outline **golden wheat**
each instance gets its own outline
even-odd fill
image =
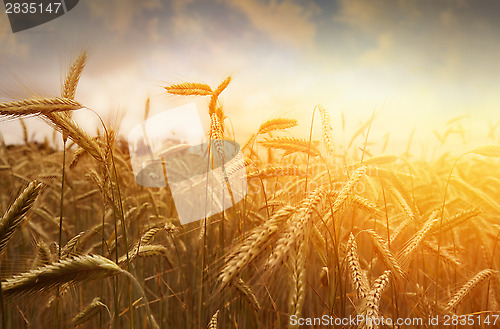
[[[96,315],[100,314],[103,309],[106,309],[111,318],[110,312],[107,306],[103,303],[99,297],[97,297],[92,300],[92,302],[87,305],[81,312],[74,316],[71,322],[74,327],[78,326],[83,324],[87,322]]]
[[[347,265],[350,271],[351,275],[351,281],[355,290],[357,294],[358,298],[362,299],[366,297],[368,292],[369,287],[367,280],[362,271],[359,262],[357,249],[357,245],[354,237],[352,233],[350,233],[347,248]]]
[[[208,85],[200,83],[181,83],[165,87],[168,93],[175,95],[182,95],[186,96],[195,95],[203,96],[210,95],[213,93],[211,88]]]
[[[478,273],[466,283],[453,295],[449,301],[446,306],[446,310],[452,310],[456,308],[464,299],[467,296],[481,283],[496,273],[496,271],[489,269],[485,269]]]
[[[297,120],[293,119],[285,118],[274,118],[276,119],[271,119],[267,121],[262,124],[261,125],[257,133],[258,134],[264,134],[278,130],[282,130],[290,128],[297,126]]]
[[[34,181],[30,183],[16,199],[3,216],[0,221],[0,255],[4,250],[8,242],[25,217],[26,213],[32,206],[40,192],[42,187],[41,183]]]
[[[68,73],[67,72],[66,78],[63,85],[62,98],[75,99],[76,89],[82,72],[86,64],[88,58],[87,57],[86,51],[83,51],[77,58],[71,66]]]
[[[38,98],[2,103],[0,103],[0,115],[12,117],[17,117],[35,115],[47,115],[54,114],[55,112],[74,111],[83,108],[83,106],[77,102],[67,98],[59,98]]]
[[[285,156],[297,152],[302,152],[308,154],[312,156],[319,156],[320,152],[317,147],[318,141],[309,141],[309,140],[292,137],[277,137],[275,138],[269,139],[259,142],[264,146],[269,148],[280,149],[285,150]]]
[[[104,278],[117,275],[124,271],[108,259],[98,255],[83,255],[81,256],[71,256],[57,262],[43,266],[31,271],[16,275],[2,282],[2,287],[4,295],[9,296],[42,292],[65,283],[74,283]]]

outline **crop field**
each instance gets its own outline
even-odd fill
[[[101,127],[99,135],[86,132],[72,117],[72,112],[81,109],[76,90],[88,57],[83,52],[68,69],[60,94],[45,98],[21,99],[0,104],[0,117],[15,121],[35,115],[59,132],[55,138],[63,141],[64,150],[54,142],[36,143],[29,140],[30,132],[24,125],[25,144],[0,146],[0,295],[2,328],[332,328],[498,328],[500,311],[500,146],[494,138],[462,155],[440,154],[427,161],[408,153],[397,155],[378,153],[382,146],[370,143],[370,130],[374,116],[348,134],[347,142],[339,142],[340,132],[333,130],[329,111],[319,105],[311,110],[312,122],[298,122],[292,117],[280,117],[263,122],[247,141],[240,141],[242,157],[224,170],[229,174],[245,167],[248,190],[246,196],[232,207],[202,220],[181,225],[169,187],[144,187],[136,183],[127,142],[115,126]],[[215,87],[196,81],[166,86],[163,91],[175,97],[198,97],[207,99],[211,140],[235,140],[230,126],[231,109],[222,107],[223,94],[231,92],[231,76]],[[311,135],[296,135],[293,128],[299,124],[311,128]],[[322,131],[322,139],[312,140],[312,131]],[[144,120],[149,116],[148,103],[145,99]]]

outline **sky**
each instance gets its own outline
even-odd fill
[[[312,113],[317,104],[329,110],[337,146],[345,145],[360,125],[376,112],[369,136],[371,153],[380,155],[385,139],[389,137],[386,153],[402,154],[413,131],[412,153],[431,155],[438,149],[460,152],[482,144],[498,142],[500,133],[491,130],[500,120],[500,19],[500,1],[490,0],[268,0],[143,0],[81,0],[76,7],[61,17],[29,30],[12,34],[4,9],[0,14],[0,102],[35,95],[55,97],[60,94],[61,83],[72,60],[85,48],[90,57],[78,87],[76,99],[108,120],[123,115],[121,132],[124,136],[143,119],[146,98],[151,98],[151,114],[157,114],[170,108],[195,101],[206,127],[208,99],[169,96],[163,87],[174,83],[203,82],[215,87],[229,74],[233,80],[221,97],[230,127],[234,127],[236,141],[242,144],[266,120],[282,116],[298,119],[300,126],[289,133],[301,137],[308,137]],[[18,120],[0,119],[0,132],[8,144],[22,140],[22,130]],[[93,112],[78,110],[74,118],[91,133],[95,132],[97,121]],[[51,134],[51,128],[34,117],[28,121],[28,128],[37,140]],[[320,139],[320,123],[317,115],[314,124],[314,136]],[[449,129],[450,133],[444,145],[440,147],[436,132],[442,137]]]

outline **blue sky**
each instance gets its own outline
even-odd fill
[[[125,135],[141,119],[146,98],[151,97],[152,114],[192,100],[167,96],[162,86],[183,81],[205,82],[215,87],[228,74],[233,74],[233,81],[222,97],[226,112],[235,127],[237,141],[241,143],[265,120],[283,115],[297,118],[304,129],[297,129],[294,134],[307,136],[313,107],[318,103],[330,110],[339,146],[355,131],[360,121],[368,119],[375,107],[380,112],[371,132],[371,140],[377,145],[382,144],[384,135],[390,133],[390,151],[401,152],[411,132],[415,128],[415,152],[432,152],[428,139],[435,143],[433,129],[443,133],[450,127],[445,124],[457,115],[468,115],[458,123],[467,130],[466,145],[458,134],[449,136],[448,146],[456,150],[493,142],[487,139],[489,125],[500,121],[500,64],[500,44],[497,40],[500,32],[500,2],[489,0],[367,0],[267,1],[261,0],[177,1],[81,0],[78,6],[60,18],[33,29],[12,34],[5,14],[0,13],[0,100],[27,97],[33,92],[47,96],[58,95],[64,72],[82,47],[89,50],[89,60],[78,89],[77,100],[105,116],[112,117],[118,110],[125,113],[122,130]],[[2,121],[0,131],[7,141],[17,141],[22,134],[18,121]],[[83,111],[75,117],[93,133],[94,117]],[[51,130],[43,125],[30,121],[29,126],[39,137]],[[341,132],[341,112],[346,118],[346,133]],[[202,99],[198,106],[207,106]]]

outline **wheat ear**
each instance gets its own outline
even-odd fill
[[[331,120],[327,110],[321,106],[317,106],[320,114],[323,134],[323,137],[326,148],[329,155],[333,155],[335,154],[335,150],[333,140],[333,129],[331,125]]]
[[[482,212],[477,208],[474,208],[470,209],[461,211],[453,216],[444,220],[443,221],[441,228],[437,227],[434,227],[433,232],[435,234],[439,234],[440,230],[442,234],[444,232],[445,232],[457,226],[466,221],[479,215]]]
[[[211,87],[207,85],[202,83],[181,83],[165,87],[168,93],[175,95],[180,95],[189,96],[194,95],[205,96],[213,94]]]
[[[219,310],[217,310],[213,315],[207,327],[207,329],[217,329],[218,327],[218,320]]]
[[[281,223],[287,219],[295,211],[295,207],[289,206],[285,206],[272,215],[270,219],[260,226],[253,230],[245,241],[240,245],[236,246],[226,259],[226,263],[221,271],[219,278],[222,283],[221,289],[231,280],[233,279],[235,275],[241,271],[241,269],[249,263],[264,250],[267,242],[276,234]]]
[[[457,266],[461,266],[461,263],[459,259],[453,255],[452,255],[443,248],[438,248],[437,244],[424,241],[423,244],[424,249],[430,253],[434,254],[441,258],[442,258],[443,262],[451,264]]]
[[[306,289],[306,271],[305,262],[307,251],[307,241],[303,241],[298,246],[296,245],[293,255],[291,258],[291,272],[292,270],[291,286],[289,298],[289,314],[294,315],[298,318],[301,317],[303,306],[305,301]],[[290,324],[288,328],[298,328],[298,324],[294,325]]]
[[[141,236],[140,241],[131,249],[135,249],[140,246],[148,244],[153,237],[159,232],[165,228],[163,227],[153,227],[149,229]]]
[[[248,301],[251,306],[257,311],[261,310],[261,307],[255,295],[252,291],[249,285],[248,285],[240,278],[237,280],[233,280],[232,284]]]
[[[65,245],[62,249],[61,252],[61,257],[65,257],[73,253],[80,239],[86,232],[80,232],[80,233],[71,238]]]
[[[100,313],[102,309],[106,309],[111,319],[111,314],[108,307],[101,301],[99,297],[97,297],[93,299],[91,303],[87,305],[84,309],[73,318],[71,322],[74,327],[78,326],[85,323],[95,316],[96,315]]]
[[[223,137],[224,131],[223,126],[219,118],[215,113],[210,115],[211,123],[209,136],[211,141],[221,140]]]
[[[218,98],[220,95],[227,87],[231,81],[232,80],[231,76],[229,76],[213,91],[209,104],[209,115],[216,113],[220,120],[223,120],[224,115],[221,108],[217,108],[217,104]]]
[[[307,197],[302,202],[301,207],[289,222],[287,229],[282,234],[276,244],[274,251],[270,256],[267,263],[268,266],[273,267],[279,263],[291,248],[293,244],[300,245],[307,236],[308,225],[311,223],[312,216],[314,211],[325,198],[326,192],[323,187],[318,187]]]
[[[357,249],[357,245],[353,234],[351,232],[350,234],[347,247],[347,263],[351,274],[351,278],[352,282],[354,288],[357,293],[358,298],[362,299],[366,297],[369,289],[369,285],[365,276],[363,275],[359,261]]]
[[[147,245],[141,245],[137,248],[129,252],[128,262],[131,262],[138,257],[144,257],[161,256],[165,257],[170,266],[172,266],[172,263],[168,256],[168,249],[161,245],[151,245],[145,244]],[[127,255],[123,255],[123,256],[119,258],[118,262],[119,266],[123,268],[127,265]]]
[[[264,168],[261,170],[247,175],[247,179],[258,178],[270,178],[286,176],[304,176],[305,172],[303,171],[297,166],[293,164],[282,166],[272,166]]]
[[[46,265],[52,263],[52,255],[50,250],[46,243],[42,241],[41,241],[37,243],[37,251],[39,259],[39,262],[40,266]]]
[[[446,306],[446,310],[450,311],[457,307],[464,299],[467,296],[481,283],[496,273],[496,271],[490,269],[486,269],[478,273],[457,291],[452,297],[449,301]]]
[[[73,156],[73,160],[72,158],[70,165],[70,169],[71,169],[75,168],[78,163],[85,154],[86,154],[85,149],[84,149],[80,147],[74,152]]]
[[[278,137],[259,142],[264,146],[269,148],[280,149],[285,150],[285,156],[296,152],[300,152],[308,154],[312,156],[319,156],[320,152],[317,147],[318,141],[310,141],[306,139],[291,137]]]
[[[389,186],[388,189],[404,212],[408,217],[411,221],[415,221],[417,218],[416,216],[402,195],[397,189],[392,186]]]
[[[83,70],[87,61],[87,55],[84,50],[72,64],[64,82],[62,93],[62,97],[71,99],[75,98],[76,89]]]
[[[67,136],[78,145],[85,150],[93,157],[98,161],[102,163],[105,163],[105,158],[101,149],[97,142],[93,139],[73,120],[67,116],[65,116],[60,113],[49,113],[44,116],[46,120],[54,126],[56,130]]]
[[[490,157],[500,157],[500,145],[484,145],[486,146],[481,146],[469,152],[472,153]]]
[[[377,217],[381,217],[383,216],[383,212],[377,208],[377,206],[373,203],[367,199],[358,195],[353,195],[352,200],[354,205],[356,205],[361,208]]]
[[[366,167],[364,166],[359,168],[354,171],[349,179],[338,193],[333,205],[332,212],[334,214],[338,211],[342,209],[347,200],[354,190],[356,185],[361,178],[365,175],[366,171]]]
[[[258,134],[263,134],[271,132],[278,130],[282,130],[290,128],[297,126],[298,122],[294,119],[284,118],[274,118],[276,119],[271,119],[267,121],[262,124],[261,125],[257,133]]]
[[[24,218],[26,213],[32,206],[40,192],[42,184],[36,181],[31,181],[28,185],[9,208],[0,221],[0,254],[1,254],[15,231],[20,225]]]
[[[33,99],[29,99],[18,101],[0,103],[0,115],[13,117],[17,117],[44,114],[42,115],[52,114],[56,112],[60,112],[77,110],[84,107],[82,105],[75,101],[65,98],[35,98]]]
[[[3,295],[12,296],[29,293],[41,292],[66,283],[74,283],[78,282],[104,278],[117,275],[124,271],[113,262],[108,259],[98,255],[84,255],[80,256],[71,256],[54,263],[40,267],[31,271],[16,275],[2,282]]]
[[[450,182],[458,188],[465,190],[468,194],[476,197],[480,199],[497,212],[500,212],[500,204],[499,204],[494,200],[486,193],[479,189],[474,187],[463,181],[463,180],[456,177],[450,177]]]
[[[360,313],[363,315],[363,321],[358,328],[375,329],[379,328],[376,320],[379,316],[379,306],[381,297],[383,292],[387,286],[390,276],[391,271],[385,271],[382,275],[375,280],[372,288],[363,302]]]
[[[396,278],[400,279],[405,278],[405,274],[401,267],[397,261],[393,254],[389,249],[385,240],[381,237],[373,230],[365,230],[369,234],[372,239],[373,244],[377,253],[379,254],[382,261],[391,271],[394,274]]]
[[[405,244],[404,249],[399,252],[396,258],[403,263],[409,262],[418,249],[419,247],[435,226],[439,223],[439,219],[435,219],[439,212],[439,210],[435,210],[431,215],[429,219],[417,233]]]

